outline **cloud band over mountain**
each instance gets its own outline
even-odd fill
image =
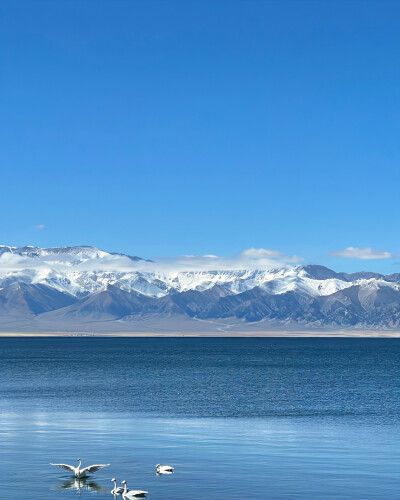
[[[364,260],[383,259],[387,259],[400,258],[400,254],[396,254],[381,250],[373,249],[369,247],[366,248],[348,247],[342,250],[333,251],[328,254],[328,256],[333,257],[340,257],[347,258]]]
[[[201,256],[189,255],[174,257],[156,257],[149,261],[138,258],[133,259],[127,255],[104,252],[93,247],[86,247],[92,249],[89,253],[85,253],[85,247],[73,247],[84,249],[79,253],[69,254],[68,251],[62,252],[60,250],[54,253],[45,249],[36,252],[33,247],[22,247],[28,250],[22,251],[13,247],[0,247],[4,249],[11,249],[0,254],[0,270],[14,271],[27,268],[46,268],[50,263],[52,268],[59,270],[68,270],[73,266],[79,266],[79,271],[113,271],[117,270],[121,271],[140,270],[149,272],[156,271],[169,271],[231,270],[240,269],[268,269],[290,265],[303,261],[304,259],[296,255],[290,256],[275,250],[259,248],[250,248],[232,257],[222,257],[214,255],[205,255]]]

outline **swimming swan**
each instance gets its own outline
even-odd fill
[[[174,471],[174,467],[167,465],[163,465],[157,464],[156,466],[156,470],[157,474],[169,474],[173,472]]]
[[[111,490],[111,494],[118,495],[122,494],[124,490],[124,488],[122,487],[117,487],[116,483],[116,479],[114,478],[110,481],[114,483],[114,488]]]
[[[128,490],[127,486],[127,482],[125,480],[120,483],[124,485],[124,490],[122,494],[123,498],[128,500],[133,499],[137,497],[144,497],[148,493],[147,491],[139,490]]]
[[[50,463],[50,465],[57,466],[73,473],[76,478],[80,478],[87,477],[87,473],[93,473],[97,471],[110,465],[111,464],[107,464],[93,465],[83,468],[81,468],[81,460],[80,458],[78,459],[79,465],[76,467],[66,464],[58,464]]]

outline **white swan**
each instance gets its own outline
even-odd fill
[[[124,485],[124,490],[122,494],[123,498],[128,500],[133,499],[137,497],[144,497],[148,493],[147,491],[139,490],[129,490],[127,487],[127,483],[125,480],[120,483]]]
[[[167,465],[156,464],[156,470],[157,474],[169,474],[173,472],[174,471],[174,467]]]
[[[101,469],[109,466],[111,464],[107,464],[93,465],[83,468],[81,468],[81,460],[80,458],[78,459],[79,465],[76,467],[66,464],[58,464],[50,463],[50,465],[57,466],[73,473],[76,478],[80,478],[87,477],[87,473],[93,473]]]
[[[111,494],[118,495],[122,494],[124,490],[124,488],[122,487],[117,487],[116,483],[116,479],[114,478],[110,481],[114,483],[114,488],[111,490]]]

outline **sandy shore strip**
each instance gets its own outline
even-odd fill
[[[135,337],[139,338],[152,337],[172,337],[179,338],[183,337],[204,338],[260,338],[264,337],[279,338],[314,338],[318,337],[323,338],[400,338],[400,331],[360,331],[348,330],[326,331],[278,331],[229,332],[225,333],[217,332],[118,332],[114,333],[106,332],[6,332],[0,332],[0,338],[23,337]]]

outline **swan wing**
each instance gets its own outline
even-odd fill
[[[92,465],[81,469],[81,473],[90,472],[88,473],[93,473],[101,469],[109,466],[111,464],[99,464],[95,465]]]
[[[157,472],[161,474],[170,473],[172,473],[174,471],[174,467],[166,465],[161,465],[157,467]]]
[[[75,472],[75,467],[72,466],[67,464],[51,463],[50,464],[50,465],[55,466],[57,466],[63,469],[67,470],[71,472]]]
[[[148,494],[148,492],[147,491],[139,490],[129,490],[129,491],[125,497],[126,498],[130,499],[136,497],[144,496]]]
[[[122,487],[116,487],[117,488],[113,488],[111,491],[112,494],[119,495],[123,493],[124,492],[124,488]]]

